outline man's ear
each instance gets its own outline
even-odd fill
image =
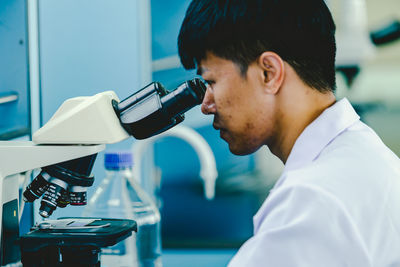
[[[279,90],[283,82],[284,76],[285,74],[284,63],[281,57],[277,54],[273,52],[268,51],[261,54],[258,59],[258,63],[259,67],[263,70],[263,85],[267,93],[276,94]]]

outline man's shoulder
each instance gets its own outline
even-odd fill
[[[355,189],[361,185],[363,188],[370,187],[376,189],[394,181],[400,182],[400,159],[390,150],[383,146],[376,146],[372,145],[368,147],[369,144],[361,142],[358,144],[350,143],[343,139],[328,147],[316,159],[305,166],[285,173],[285,184],[299,185],[306,184],[324,188],[342,190],[343,187]]]
[[[316,159],[299,170],[301,172],[306,172],[309,177],[314,176],[311,174],[317,174],[317,178],[321,176],[321,172],[325,176],[335,177],[364,176],[375,176],[384,173],[392,173],[391,175],[398,175],[400,168],[400,160],[398,156],[386,146],[380,138],[370,127],[360,121],[340,134],[327,145],[321,152]]]
[[[342,159],[348,160],[369,159],[367,158],[382,157],[380,156],[385,155],[398,160],[398,158],[384,143],[372,128],[360,121],[345,130],[332,140],[322,151],[316,160],[325,160],[335,158],[340,155]]]
[[[385,145],[374,131],[361,122],[356,124],[338,136],[322,150],[316,159],[306,165],[296,169],[288,171],[284,174],[282,185],[289,186],[295,186],[306,185],[315,187],[343,198],[349,197],[351,199],[353,195],[365,195],[366,191],[372,194],[383,194],[388,185],[393,185],[396,190],[400,193],[400,159]]]

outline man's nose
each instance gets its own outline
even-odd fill
[[[201,108],[202,113],[207,115],[212,114],[214,114],[216,111],[216,106],[214,100],[214,96],[210,89],[208,87],[207,89],[202,103]]]

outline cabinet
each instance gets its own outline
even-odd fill
[[[151,81],[150,62],[150,49],[146,39],[150,38],[147,28],[148,15],[146,9],[149,4],[146,0],[122,0],[118,1],[102,0],[90,0],[86,1],[74,0],[38,0],[38,11],[40,63],[40,79],[42,110],[42,123],[47,122],[64,100],[72,97],[93,95],[103,91],[114,90],[121,99],[127,97]]]
[[[30,115],[28,67],[26,5],[24,0],[2,0],[0,4],[0,140],[7,140],[30,134]]]

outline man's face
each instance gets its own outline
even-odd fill
[[[207,90],[202,105],[202,112],[205,114],[213,114],[214,118],[213,127],[220,131],[220,135],[229,145],[229,149],[233,154],[242,155],[250,154],[255,151],[267,142],[272,133],[274,111],[274,106],[271,97],[267,94],[262,86],[263,76],[263,72],[255,63],[250,65],[245,75],[241,73],[238,65],[229,60],[218,57],[211,53],[207,53],[206,58],[200,62],[198,71],[202,76],[204,80],[208,82]]]

